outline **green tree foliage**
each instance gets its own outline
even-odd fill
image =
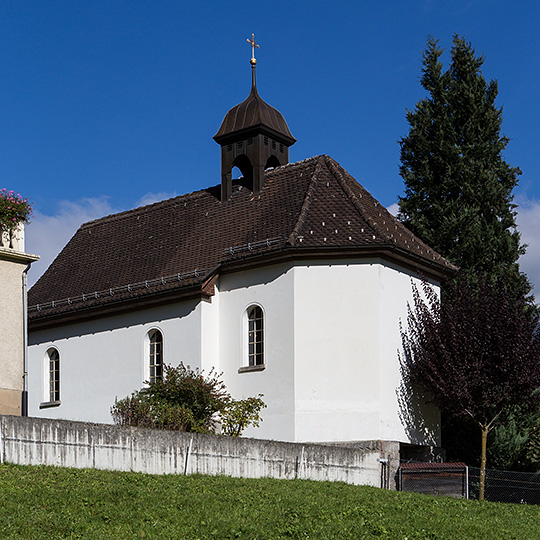
[[[258,428],[260,420],[260,411],[267,406],[262,400],[263,395],[259,394],[258,396],[231,402],[221,415],[222,430],[223,434],[236,437],[240,436],[244,429],[250,425]]]
[[[145,387],[120,400],[116,400],[110,412],[115,423],[121,425],[204,433],[215,432],[222,419],[225,434],[239,436],[245,428],[252,424],[257,428],[261,420],[259,412],[265,405],[260,396],[238,401],[232,399],[219,375],[212,370],[206,377],[200,370],[194,370],[187,366],[181,364],[175,367],[165,365],[163,378],[150,383]]]
[[[477,275],[487,276],[495,282],[502,275],[506,280],[508,293],[526,297],[532,289],[526,277],[519,272],[518,258],[525,251],[516,228],[512,190],[517,184],[521,170],[506,163],[502,154],[510,139],[501,134],[502,109],[495,104],[498,92],[497,81],[486,81],[481,72],[484,58],[476,55],[472,46],[459,36],[454,36],[450,62],[446,71],[441,61],[443,52],[434,38],[429,39],[423,58],[421,85],[427,92],[427,97],[419,101],[413,110],[408,111],[409,134],[400,140],[401,154],[401,174],[405,182],[405,196],[400,199],[400,217],[410,229],[429,245],[461,268],[472,286],[476,286]],[[508,425],[499,425],[490,436],[490,455],[497,466],[520,468],[529,466],[523,458],[524,438],[530,432],[530,416],[517,409]],[[471,431],[464,420],[443,415],[443,441],[449,457],[472,463],[480,437],[462,435]],[[531,295],[525,307],[530,316],[534,316],[536,309]]]
[[[485,476],[488,433],[519,407],[523,413],[537,410],[540,402],[540,337],[537,332],[538,318],[531,319],[525,309],[526,299],[507,293],[508,285],[502,276],[494,284],[490,278],[479,276],[475,286],[463,275],[447,288],[442,304],[432,288],[425,283],[423,298],[418,290],[414,290],[414,305],[409,311],[406,330],[402,332],[404,354],[401,360],[406,392],[411,385],[418,384],[429,391],[435,404],[450,418],[474,424],[481,434],[481,478],[480,492],[483,497],[483,480]]]
[[[520,411],[521,407],[513,407],[509,412],[505,421],[494,428],[490,437],[492,442],[488,446],[488,453],[487,458],[491,468],[504,470],[537,471],[540,465],[540,460],[535,459],[533,455],[529,455],[528,449],[533,439],[535,428],[539,423],[540,417],[538,410],[532,411]]]
[[[525,277],[520,274],[517,260],[524,251],[516,226],[512,190],[518,183],[519,168],[511,167],[501,156],[510,139],[501,134],[502,110],[494,104],[498,93],[497,81],[493,80],[487,82],[482,75],[483,56],[476,56],[472,46],[459,36],[454,36],[450,67],[444,72],[440,58],[443,52],[433,38],[429,39],[423,58],[421,85],[430,95],[417,103],[414,109],[407,112],[407,120],[410,126],[409,134],[400,140],[401,154],[400,172],[405,182],[405,196],[399,200],[400,217],[409,228],[426,243],[466,272],[472,274],[479,272],[495,277],[504,275],[520,294],[528,294],[531,288]]]

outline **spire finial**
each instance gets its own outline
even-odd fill
[[[260,48],[259,43],[258,45],[255,41],[254,35],[252,32],[252,37],[250,40],[248,37],[247,42],[251,44],[252,52],[252,56],[250,62],[254,67],[256,64],[255,52],[255,48]]]
[[[257,61],[255,57],[255,48],[260,48],[259,43],[258,45],[255,41],[254,35],[252,32],[252,36],[250,40],[248,37],[247,41],[251,46],[252,50],[252,54],[250,62],[252,67],[252,86],[255,87],[256,85],[255,73],[256,63]]]

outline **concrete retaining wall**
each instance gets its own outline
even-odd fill
[[[0,462],[10,463],[144,472],[154,474],[201,474],[251,478],[266,477],[286,479],[302,478],[316,480],[343,481],[351,484],[381,486],[382,465],[379,460],[380,456],[395,455],[398,443],[363,442],[348,446],[304,444],[155,430],[78,422],[10,416],[0,416]],[[399,463],[390,466],[391,479]]]

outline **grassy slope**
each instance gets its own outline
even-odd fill
[[[540,512],[538,507],[476,502],[385,491],[374,488],[308,481],[252,480],[223,477],[184,476],[157,476],[103,471],[0,465],[0,538],[113,538],[160,538],[277,539],[282,538],[361,539],[365,538],[474,540],[479,539],[529,540],[540,539]]]

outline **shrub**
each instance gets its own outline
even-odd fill
[[[265,405],[260,396],[234,401],[227,391],[225,385],[220,379],[220,375],[211,370],[206,377],[199,369],[194,370],[182,364],[176,367],[165,365],[163,379],[150,383],[145,387],[120,400],[116,400],[111,409],[111,414],[115,423],[121,425],[204,433],[216,432],[220,418],[224,425],[224,433],[228,435],[239,436],[248,425],[258,426],[261,419],[259,413]]]
[[[128,426],[185,431],[195,431],[193,416],[191,412],[185,405],[181,405],[170,403],[161,403],[153,400],[141,391],[137,391],[131,395],[119,401],[116,400],[114,406],[110,409],[115,423],[124,426]]]
[[[221,414],[222,432],[223,434],[236,437],[241,435],[245,428],[251,425],[258,427],[261,420],[260,411],[267,406],[261,398],[264,396],[260,394],[256,397],[250,397],[246,399],[237,401],[231,400],[225,409]]]

